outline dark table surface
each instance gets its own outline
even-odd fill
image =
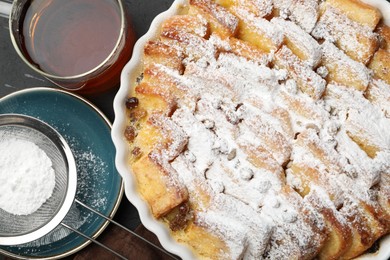
[[[13,47],[9,36],[8,19],[0,17],[0,98],[19,90],[35,87],[54,87],[54,85],[44,78],[29,68],[19,57]],[[119,229],[110,225],[100,237],[99,240],[112,247],[130,259],[169,259],[165,255],[154,249],[138,239]],[[125,4],[126,12],[130,15],[137,37],[138,38],[147,32],[152,21],[155,16],[169,8],[174,0],[122,0]],[[158,243],[154,235],[147,231],[140,223],[137,211],[124,196],[120,206],[114,219],[123,225],[135,231],[149,240]],[[119,86],[107,93],[94,97],[85,97],[94,104],[113,122],[114,118],[113,105],[113,100]],[[108,253],[94,245],[91,245],[83,250],[67,259],[114,259],[114,257]]]

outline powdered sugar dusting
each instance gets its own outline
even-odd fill
[[[306,33],[297,25],[291,21],[287,21],[278,17],[276,17],[271,20],[271,23],[275,25],[279,30],[283,31],[285,35],[289,40],[291,42],[296,46],[301,46],[301,51],[305,57],[304,58],[304,62],[312,68],[317,66],[319,64],[322,55],[320,46],[316,40],[310,35]]]
[[[195,105],[182,104],[172,115],[171,120],[184,131],[183,136],[188,136],[188,144],[180,150],[185,150],[184,154],[173,159],[172,165],[187,187],[192,198],[200,196],[197,187],[200,180],[208,188],[208,193],[227,196],[238,203],[242,203],[241,217],[236,220],[231,215],[227,221],[230,223],[244,217],[249,218],[257,213],[260,220],[270,226],[257,229],[265,232],[261,239],[261,250],[256,246],[244,245],[251,241],[260,241],[258,233],[252,233],[247,223],[240,222],[240,228],[231,230],[228,225],[223,225],[221,215],[228,214],[225,207],[220,208],[217,199],[210,201],[211,205],[199,209],[198,218],[199,224],[208,227],[219,236],[226,238],[232,255],[239,257],[242,251],[249,256],[258,257],[265,253],[267,243],[265,238],[274,239],[270,232],[272,226],[277,226],[283,223],[295,223],[298,219],[298,211],[301,206],[293,204],[295,208],[287,209],[293,206],[282,197],[275,197],[285,184],[282,174],[284,164],[290,159],[291,145],[286,136],[292,136],[285,132],[283,124],[290,124],[271,117],[271,113],[281,107],[273,100],[284,87],[278,82],[287,76],[281,71],[269,68],[238,57],[232,54],[220,54],[218,59],[209,59],[207,66],[201,61],[189,61],[184,75],[177,74],[169,69],[161,67],[165,72],[174,76],[176,80],[188,86],[186,95],[198,96],[202,92],[202,98],[192,99]],[[296,225],[297,230],[307,230],[308,239],[297,237],[287,224],[285,234],[294,241],[301,241],[303,247],[310,237],[316,241],[323,238],[314,238],[314,233],[307,219],[301,219]],[[280,213],[262,216],[266,202],[276,200],[272,206],[283,211],[284,218],[280,219]],[[264,164],[261,155],[271,157],[269,163]],[[279,249],[289,251],[290,247],[286,243]],[[252,99],[255,93],[258,100]],[[166,124],[170,125],[169,120],[165,119]],[[214,206],[219,213],[213,211]],[[191,170],[186,169],[192,165]],[[303,253],[303,248],[299,253]]]
[[[80,143],[73,137],[65,136],[76,160],[77,172],[77,187],[76,198],[83,202],[88,202],[88,206],[98,210],[104,209],[107,205],[107,198],[110,191],[99,188],[100,184],[98,184],[107,182],[109,175],[108,164],[94,152],[91,147],[85,147],[80,150]]]
[[[322,45],[323,57],[326,63],[334,66],[334,69],[339,70],[339,73],[345,76],[345,79],[351,81],[355,78],[359,80],[362,85],[361,90],[365,90],[368,85],[370,81],[370,72],[367,67],[364,66],[364,64],[354,61],[354,60],[346,55],[343,51],[339,49],[333,44],[329,41],[325,41]],[[351,75],[350,70],[352,73]]]
[[[341,13],[334,8],[328,6],[319,20],[316,26],[312,32],[312,35],[318,39],[325,39],[336,44],[342,50],[351,55],[353,59],[366,63],[372,55],[374,51],[369,44],[367,47],[367,41],[373,42],[373,46],[376,46],[376,34],[372,32],[370,28],[359,24],[347,18],[347,16]]]
[[[302,0],[298,1],[294,0],[273,0],[274,6],[278,9],[280,13],[279,15],[284,19],[289,18],[304,29],[306,32],[310,33],[313,29],[316,24],[319,14],[319,0]]]
[[[366,97],[377,107],[382,110],[386,117],[390,119],[390,85],[386,84],[384,81],[380,80],[372,80],[370,85],[366,94]]]
[[[331,9],[319,14],[319,1],[282,0],[272,2],[278,16],[271,20],[257,15],[245,6],[233,5],[225,10],[220,7],[210,13],[224,26],[235,20],[219,16],[229,9],[240,21],[236,29],[245,28],[257,36],[266,36],[272,46],[269,51],[253,52],[253,41],[248,46],[216,33],[203,37],[185,34],[169,34],[169,28],[163,28],[162,39],[165,43],[181,50],[185,56],[183,73],[160,64],[153,65],[169,83],[160,87],[174,96],[176,106],[169,115],[160,113],[150,114],[147,122],[159,128],[169,141],[166,148],[160,144],[154,147],[152,153],[178,176],[172,182],[172,186],[188,189],[188,199],[192,207],[193,223],[209,231],[225,242],[228,251],[220,252],[220,258],[247,259],[307,259],[315,257],[327,242],[330,217],[346,232],[364,230],[356,219],[350,221],[354,213],[363,219],[365,212],[359,205],[367,205],[380,211],[375,193],[384,176],[390,172],[390,122],[388,118],[388,85],[372,77],[371,72],[364,64],[367,53],[358,53],[357,58],[349,55],[348,50],[365,46],[358,40],[359,35],[375,39],[375,34]],[[248,53],[257,53],[253,59]],[[337,28],[337,21],[344,25]],[[209,4],[213,1],[199,1]],[[336,26],[338,31],[330,29]]]
[[[239,7],[234,7],[234,11],[239,18],[241,19],[261,35],[263,34],[268,38],[271,40],[274,45],[278,46],[282,43],[283,39],[283,35],[282,32],[275,27],[267,20],[263,18],[254,16],[254,15],[247,10]]]

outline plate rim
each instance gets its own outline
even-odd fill
[[[112,129],[112,125],[110,121],[100,109],[92,103],[85,98],[77,94],[61,89],[46,87],[33,87],[31,88],[27,88],[13,92],[5,96],[0,98],[0,103],[8,99],[13,97],[30,93],[35,92],[44,91],[54,93],[59,93],[67,95],[72,97],[80,101],[84,104],[88,106],[97,113],[99,117],[103,119],[104,122],[108,127],[111,133]],[[63,258],[72,255],[88,246],[93,241],[87,240],[72,249],[60,254],[56,254],[51,256],[45,257],[23,256],[17,255],[6,250],[0,248],[0,253],[4,254],[5,256],[12,257],[16,259],[35,259],[50,260]],[[120,205],[123,198],[124,192],[124,181],[120,173],[120,188],[117,194],[116,201],[108,217],[108,218],[112,219],[115,215]],[[91,237],[94,239],[101,235],[110,223],[111,221],[105,220]],[[118,174],[120,172],[117,170]]]
[[[125,189],[125,196],[138,210],[142,224],[149,230],[155,234],[164,248],[168,251],[177,255],[185,259],[196,259],[194,255],[188,247],[175,241],[169,233],[167,227],[157,220],[153,218],[149,206],[136,191],[136,181],[130,169],[129,165],[125,164],[125,156],[129,154],[123,134],[125,127],[126,117],[125,101],[133,88],[135,80],[140,73],[140,63],[143,57],[143,48],[148,41],[157,38],[160,27],[164,20],[178,13],[181,7],[188,4],[188,0],[174,0],[170,8],[156,16],[153,20],[148,31],[142,37],[137,40],[133,49],[133,53],[132,57],[122,70],[121,76],[120,87],[114,99],[114,109],[115,119],[113,123],[112,134],[112,138],[117,151],[115,161],[117,169],[124,181]],[[381,239],[380,244],[381,248],[389,248],[384,252],[380,250],[372,254],[367,253],[354,259],[357,260],[384,260],[390,258],[390,233]],[[390,0],[361,0],[361,1],[379,8],[384,18],[386,24],[390,25]]]

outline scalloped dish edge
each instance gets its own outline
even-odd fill
[[[132,57],[122,70],[120,88],[114,99],[114,106],[115,120],[114,120],[111,134],[116,150],[115,162],[117,170],[124,180],[126,198],[137,208],[142,224],[157,236],[162,246],[168,251],[184,259],[196,259],[189,248],[176,242],[171,236],[167,227],[153,217],[147,204],[139,195],[136,188],[136,183],[127,161],[127,157],[129,152],[123,134],[125,127],[126,117],[125,100],[131,92],[133,87],[133,83],[140,72],[140,63],[143,57],[143,48],[148,41],[157,37],[162,22],[168,18],[178,13],[180,7],[188,3],[188,0],[175,0],[169,9],[161,13],[154,18],[147,33],[140,38],[135,44]],[[384,260],[390,258],[390,235],[388,235],[381,240],[379,251],[373,254],[365,254],[355,259],[357,260]],[[390,3],[385,0],[361,0],[361,1],[374,6],[381,10],[385,23],[390,25]]]

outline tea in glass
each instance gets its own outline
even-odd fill
[[[123,4],[118,0],[31,0],[24,7],[20,14],[20,20],[18,24],[19,34],[14,38],[20,54],[25,61],[36,70],[61,87],[87,94],[102,92],[118,84],[122,68],[130,58],[134,41],[134,34],[123,10]]]

